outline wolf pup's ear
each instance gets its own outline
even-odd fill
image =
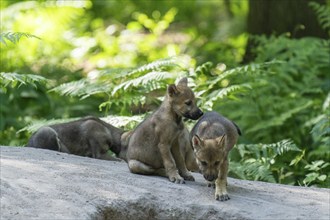
[[[178,94],[179,92],[175,85],[174,84],[170,84],[167,89],[167,91],[169,95],[169,96],[173,97],[173,96]]]
[[[217,138],[216,139],[217,145],[220,146],[224,146],[225,144],[226,134],[225,134]]]
[[[192,144],[194,151],[199,151],[203,145],[203,141],[198,135],[194,135],[192,139]]]
[[[178,85],[183,86],[187,86],[188,84],[188,79],[185,77],[181,79],[178,83]]]

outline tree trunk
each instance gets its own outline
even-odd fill
[[[323,38],[328,38],[327,32],[321,28],[318,22],[316,14],[314,10],[309,5],[310,0],[249,0],[249,11],[247,21],[247,30],[250,35],[261,35],[263,34],[268,36],[272,34],[279,35],[285,33],[290,33],[292,38],[299,38],[307,36],[311,36]],[[253,60],[254,56],[251,49],[257,45],[253,40],[249,39],[246,49],[246,53],[243,62],[245,63]],[[325,0],[312,0],[320,4],[325,4]]]

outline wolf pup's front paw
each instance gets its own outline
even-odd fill
[[[231,198],[227,195],[229,194],[217,194],[216,192],[215,197],[216,200],[225,201],[229,200]]]
[[[190,175],[187,175],[183,176],[184,180],[191,181],[195,181],[194,177],[193,176],[189,174]]]
[[[176,176],[170,176],[169,179],[171,182],[178,184],[185,184],[185,182],[183,178],[178,175]]]
[[[213,181],[214,182],[207,181],[207,186],[210,187],[215,188],[215,182]]]
[[[185,179],[183,180],[191,181],[195,181],[195,180],[192,174],[188,171],[186,172],[182,172],[178,173]]]

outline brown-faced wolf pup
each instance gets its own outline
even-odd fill
[[[194,152],[200,171],[208,182],[215,182],[215,199],[223,201],[230,199],[227,192],[227,184],[228,160],[228,153],[236,143],[239,135],[241,135],[241,132],[239,128],[235,123],[224,117],[216,112],[206,112],[193,128],[190,135]]]
[[[121,161],[121,160],[108,154],[108,150],[110,150],[120,157],[121,146],[121,142],[125,142],[125,133],[124,131],[109,124],[96,117],[89,116],[78,120],[65,123],[56,124],[42,127],[33,134],[26,146],[31,147],[40,148],[58,151],[81,156],[85,156],[99,159]]]
[[[197,120],[203,113],[196,105],[194,93],[192,91],[188,86],[188,82],[187,78],[182,78],[177,85],[172,84],[168,86],[166,95],[160,107],[153,114],[138,125],[131,136],[129,141],[127,155],[128,165],[131,172],[134,173],[149,175],[158,175],[168,177],[171,182],[180,183],[184,183],[184,180],[195,180],[191,174],[187,169],[180,148],[180,139],[185,131],[185,127],[181,117],[185,117],[190,119]]]

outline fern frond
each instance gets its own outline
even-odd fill
[[[35,87],[37,87],[37,83],[45,84],[48,80],[45,78],[39,75],[27,74],[9,73],[1,72],[0,75],[0,85],[2,90],[6,91],[6,87],[10,86],[11,88],[19,87],[22,85],[31,85]]]
[[[92,95],[100,93],[106,93],[110,90],[109,85],[102,83],[94,82],[96,83],[91,83],[85,79],[81,79],[81,80],[71,82],[62,84],[48,91],[51,92],[55,92],[61,95],[63,95],[75,97],[79,97],[82,99],[84,99]]]
[[[119,74],[118,78],[119,77],[127,77],[138,74],[141,75],[141,74],[153,71],[160,70],[165,68],[174,67],[179,67],[178,63],[177,65],[177,60],[174,58],[167,58],[165,59],[157,60],[153,62],[143,65],[131,71],[127,72],[124,71],[123,73]]]
[[[270,143],[267,147],[272,149],[276,151],[276,155],[282,155],[287,152],[292,151],[301,151],[301,149],[299,149],[293,141],[289,139],[286,139],[279,142],[271,144]]]
[[[261,180],[269,182],[274,183],[276,182],[274,177],[271,171],[268,166],[260,161],[253,159],[245,161],[244,166],[244,171],[248,177],[249,175],[251,179],[254,178],[253,180]]]
[[[236,85],[228,86],[228,87],[213,91],[213,92],[206,96],[205,100],[208,100],[202,105],[205,105],[203,106],[209,110],[212,110],[214,104],[217,100],[222,99],[231,95],[234,93],[240,92],[244,92],[248,89],[252,89],[252,87],[248,84],[239,84],[241,85]]]
[[[22,37],[31,38],[35,38],[40,40],[41,38],[38,37],[34,35],[28,33],[18,32],[7,32],[5,33],[0,33],[0,42],[6,45],[7,45],[7,42],[5,41],[9,41],[15,44],[19,42]]]
[[[243,158],[248,157],[254,158],[260,160],[268,161],[286,153],[290,151],[295,151],[299,152],[301,151],[293,141],[289,139],[285,139],[278,142],[270,144],[247,144],[249,145],[243,144],[237,145],[237,149],[242,159]],[[265,160],[263,159],[261,158],[265,158]]]
[[[258,180],[275,183],[276,182],[274,177],[268,165],[252,158],[252,159],[240,162],[238,162],[230,161],[229,173],[230,175],[235,174],[238,178],[242,179],[253,180]]]
[[[285,112],[278,116],[276,116],[270,120],[267,120],[267,121],[263,123],[259,123],[246,130],[246,133],[254,132],[272,127],[279,126],[283,125],[285,121],[292,117],[294,115],[312,106],[313,104],[313,102],[311,100],[309,103],[308,101],[305,105],[299,106],[290,110]]]
[[[128,94],[118,99],[112,99],[109,101],[104,102],[99,105],[99,110],[101,111],[104,109],[102,108],[109,109],[113,106],[123,106],[121,107],[136,105],[136,106],[140,104],[142,105],[145,104],[146,100],[145,96],[141,95],[134,95],[134,97]]]
[[[50,90],[49,92],[55,92],[60,94],[61,95],[75,96],[79,96],[81,94],[81,90],[83,90],[87,84],[86,80],[85,79],[81,79],[81,80],[71,82],[62,84]]]
[[[320,24],[325,30],[330,31],[330,8],[329,6],[325,4],[326,5],[321,5],[315,2],[311,2],[310,1],[309,6],[313,8],[314,12],[315,11],[318,18]]]
[[[125,116],[109,116],[101,118],[104,121],[114,126],[127,129],[133,129],[133,127],[134,127],[144,119],[144,115],[138,115],[134,116],[129,116],[131,117]]]
[[[157,82],[165,79],[173,78],[173,76],[170,72],[153,71],[134,79],[125,81],[114,88],[112,92],[112,96],[114,96],[117,92],[119,90],[123,89],[125,90],[129,88],[129,87],[148,86],[152,88],[148,89],[149,91],[152,89],[158,89],[159,87],[157,84]]]
[[[273,173],[273,165],[278,158],[280,156],[288,152],[295,151],[303,152],[301,154],[305,153],[299,149],[293,141],[289,139],[284,140],[270,144],[261,144],[263,143],[255,144],[239,144],[233,149],[237,150],[240,156],[240,160],[238,162],[234,162],[232,167],[232,162],[230,162],[230,171],[236,175],[241,178],[253,180],[261,180],[269,182],[276,182]],[[296,157],[291,163],[299,162],[300,159]]]
[[[262,63],[257,63],[259,64],[254,63],[231,69],[227,70],[222,73],[215,79],[209,82],[209,89],[213,88],[214,86],[224,79],[229,77],[230,76],[239,74],[244,73],[250,73],[254,74],[256,73],[265,67],[271,65],[283,63],[283,61],[275,60],[271,61]]]
[[[203,75],[201,74],[208,75],[212,75],[211,72],[212,72],[211,67],[212,69],[213,63],[211,62],[207,62],[199,66],[195,69],[195,73],[198,75]]]

